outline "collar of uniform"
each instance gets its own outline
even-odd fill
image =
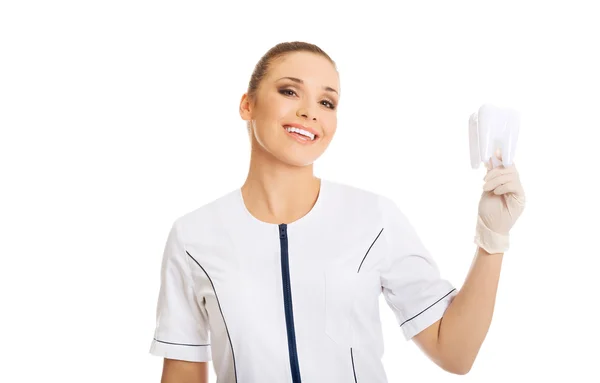
[[[321,183],[317,200],[310,211],[302,217],[292,222],[285,224],[289,227],[299,227],[307,224],[315,219],[319,214],[322,209],[326,199],[329,186],[329,182],[321,177]],[[279,226],[280,224],[271,223],[265,222],[260,220],[250,213],[245,204],[242,193],[241,187],[236,190],[236,192],[238,203],[243,215],[254,225],[269,227]]]

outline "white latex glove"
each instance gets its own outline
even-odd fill
[[[508,167],[500,166],[492,169],[492,159],[487,166],[488,170],[484,179],[483,192],[480,199],[478,210],[478,217],[474,242],[489,253],[504,253],[509,247],[509,232],[525,208],[525,195],[520,180],[519,175],[514,163]],[[501,159],[501,155],[497,151],[496,156]]]

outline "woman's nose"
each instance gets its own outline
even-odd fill
[[[297,111],[296,115],[299,117],[302,117],[316,121],[316,117],[314,113],[309,111],[308,108],[299,108]]]

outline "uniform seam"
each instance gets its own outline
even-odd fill
[[[371,249],[376,242],[379,238],[384,229],[383,226],[375,239],[369,247],[358,268],[357,273],[359,273],[363,263]]]
[[[217,292],[212,280],[207,272],[193,256],[186,250],[187,255],[200,267],[207,277],[212,287],[219,310],[221,314],[226,331],[230,345],[232,354],[233,364],[235,378],[235,382],[237,382],[237,370],[233,345],[229,332],[221,305],[218,296]]]
[[[192,290],[192,291],[195,297],[198,298],[197,294],[196,293],[196,286],[195,281],[192,274],[192,270],[189,257],[185,256],[187,268],[186,273],[188,277]],[[179,220],[175,220],[175,226],[177,238],[184,252],[185,253],[189,254],[186,248],[185,243],[179,229]]]
[[[354,349],[350,348],[351,354],[352,365],[354,377],[354,382],[357,383],[356,371],[355,366],[353,355],[353,350]]]
[[[169,253],[169,257],[179,257],[183,256],[185,259],[186,268],[184,277],[187,283],[192,290],[193,295],[197,298],[194,279],[192,275],[190,262],[188,257],[177,252],[176,254]],[[175,234],[175,238],[178,245],[182,249],[184,254],[187,252],[183,238],[180,232],[179,224],[179,220],[177,218],[173,223],[173,230]],[[205,345],[201,344],[200,345],[171,342],[160,340],[155,336],[153,339],[157,342],[171,345],[196,347],[203,346],[210,346],[210,343]]]
[[[210,344],[188,344],[169,342],[163,341],[156,338],[154,338],[154,340],[161,343],[173,345],[184,346],[197,347],[210,346]]]
[[[409,319],[405,320],[404,322],[400,324],[400,327],[419,316],[429,309],[437,304],[449,295],[454,291],[457,289],[455,288],[454,288],[451,290],[446,294],[440,298],[435,302],[420,312]]]
[[[393,246],[392,245],[391,239],[387,233],[391,232],[388,230],[384,235],[384,239],[387,245],[387,248],[385,252],[385,263],[386,269],[391,267],[390,262],[390,254],[392,251]],[[385,206],[382,206],[382,202],[384,202],[384,197],[380,195],[379,200],[379,209],[382,223],[384,228],[390,226],[388,225],[387,216]],[[396,306],[392,300],[387,300],[390,305],[405,318],[406,316],[403,310]],[[394,202],[388,199],[390,203]]]

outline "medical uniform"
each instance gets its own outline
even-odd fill
[[[457,291],[451,283],[441,277],[437,266],[405,216],[391,199],[375,193],[337,182],[321,179],[321,187],[316,203],[308,214],[291,223],[278,225],[260,221],[247,210],[239,188],[176,219],[171,228],[164,251],[156,316],[156,327],[150,350],[151,355],[188,361],[213,361],[218,383],[348,382],[383,383],[388,381],[381,361],[384,343],[380,319],[379,297],[382,292],[407,340],[440,319]]]

